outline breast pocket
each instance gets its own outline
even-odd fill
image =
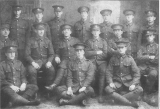
[[[16,75],[15,76],[16,78],[20,78],[21,76],[21,69],[20,68],[16,68],[15,71]]]
[[[103,43],[102,42],[100,43],[99,41],[98,46],[98,48],[102,50],[103,48]]]
[[[126,73],[124,72],[129,73],[130,72],[131,64],[127,62],[124,62],[123,67],[125,68],[123,69],[124,71],[122,72]]]
[[[116,62],[112,64],[113,68],[113,71],[116,72],[118,71],[120,66],[119,62]]]

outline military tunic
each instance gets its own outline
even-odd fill
[[[75,36],[77,38],[82,42],[84,42],[90,38],[90,26],[91,24],[88,20],[84,22],[85,21],[79,20],[81,21],[77,21],[74,26]]]
[[[63,19],[59,19],[55,17],[54,19],[48,22],[48,24],[50,28],[51,34],[52,42],[54,49],[55,50],[58,46],[58,44],[61,38],[62,38],[61,35],[61,30],[60,29],[61,25],[65,24],[66,21]]]
[[[105,90],[107,94],[111,94],[112,92],[117,91],[120,89],[124,89],[122,90],[120,91],[126,91],[128,93],[133,92],[133,96],[131,97],[134,97],[136,91],[136,94],[140,94],[143,90],[139,85],[140,81],[140,73],[139,69],[136,64],[134,60],[131,56],[127,55],[123,55],[123,56],[116,54],[118,55],[114,55],[111,59],[109,63],[108,69],[106,75],[107,84],[114,83],[116,88],[117,89],[114,89],[109,86],[106,87]],[[132,85],[136,85],[136,86],[135,90],[131,91],[129,91],[129,87]]]
[[[100,24],[101,28],[101,37],[105,39],[107,42],[108,44],[108,41],[112,38],[113,34],[113,31],[111,27],[112,25],[113,24],[109,22],[105,23],[107,22],[104,22]]]

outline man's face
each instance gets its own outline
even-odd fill
[[[155,37],[154,35],[149,35],[147,38],[148,42],[153,42]]]
[[[42,20],[43,16],[43,13],[36,13],[35,15],[36,19],[41,20]]]
[[[85,19],[85,21],[88,17],[88,12],[84,11],[85,12],[81,12],[81,15],[82,19]]]
[[[45,30],[41,29],[39,30],[37,30],[37,32],[38,36],[43,37],[45,32]]]
[[[8,36],[10,32],[8,28],[5,28],[1,30],[1,35],[4,36],[8,37]]]
[[[103,18],[105,22],[109,22],[111,18],[111,15],[107,14],[109,15],[103,15]]]
[[[127,47],[125,46],[123,47],[118,47],[118,52],[121,54],[125,54],[127,49]]]
[[[56,17],[58,18],[62,18],[61,17],[63,13],[62,11],[56,11],[54,12]]]
[[[123,31],[119,29],[118,30],[114,30],[114,34],[117,36],[121,36],[123,33]]]
[[[85,58],[84,57],[84,50],[82,49],[76,49],[76,54],[78,58],[79,59]]]
[[[133,15],[126,15],[126,18],[127,22],[132,22],[134,17]]]
[[[20,15],[22,11],[20,10],[14,10],[14,15],[15,13],[16,17],[20,17]]]
[[[62,32],[62,33],[65,37],[69,37],[71,34],[72,33],[70,29],[64,29]]]
[[[148,21],[146,22],[153,23],[156,19],[156,17],[154,16],[147,16],[146,20]]]
[[[92,30],[92,34],[94,38],[100,37],[99,36],[101,32],[99,31],[101,30]]]
[[[16,55],[16,53],[14,52],[9,52],[11,53],[6,53],[7,60],[8,59],[14,60]]]

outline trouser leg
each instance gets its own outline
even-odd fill
[[[55,70],[53,66],[49,67],[51,68],[46,68],[46,72],[43,73],[46,73],[46,84],[47,86],[52,84],[55,77]]]
[[[34,84],[37,85],[37,70],[31,65],[28,66],[29,82],[30,84]]]

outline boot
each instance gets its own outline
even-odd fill
[[[75,96],[70,100],[69,100],[68,104],[75,105],[73,104],[77,104],[81,102],[83,102],[81,101],[87,98],[87,97],[85,93],[83,92]]]
[[[130,106],[132,106],[132,103],[124,97],[119,94],[115,92],[113,92],[111,96],[114,100],[114,101],[119,103],[123,105]]]

